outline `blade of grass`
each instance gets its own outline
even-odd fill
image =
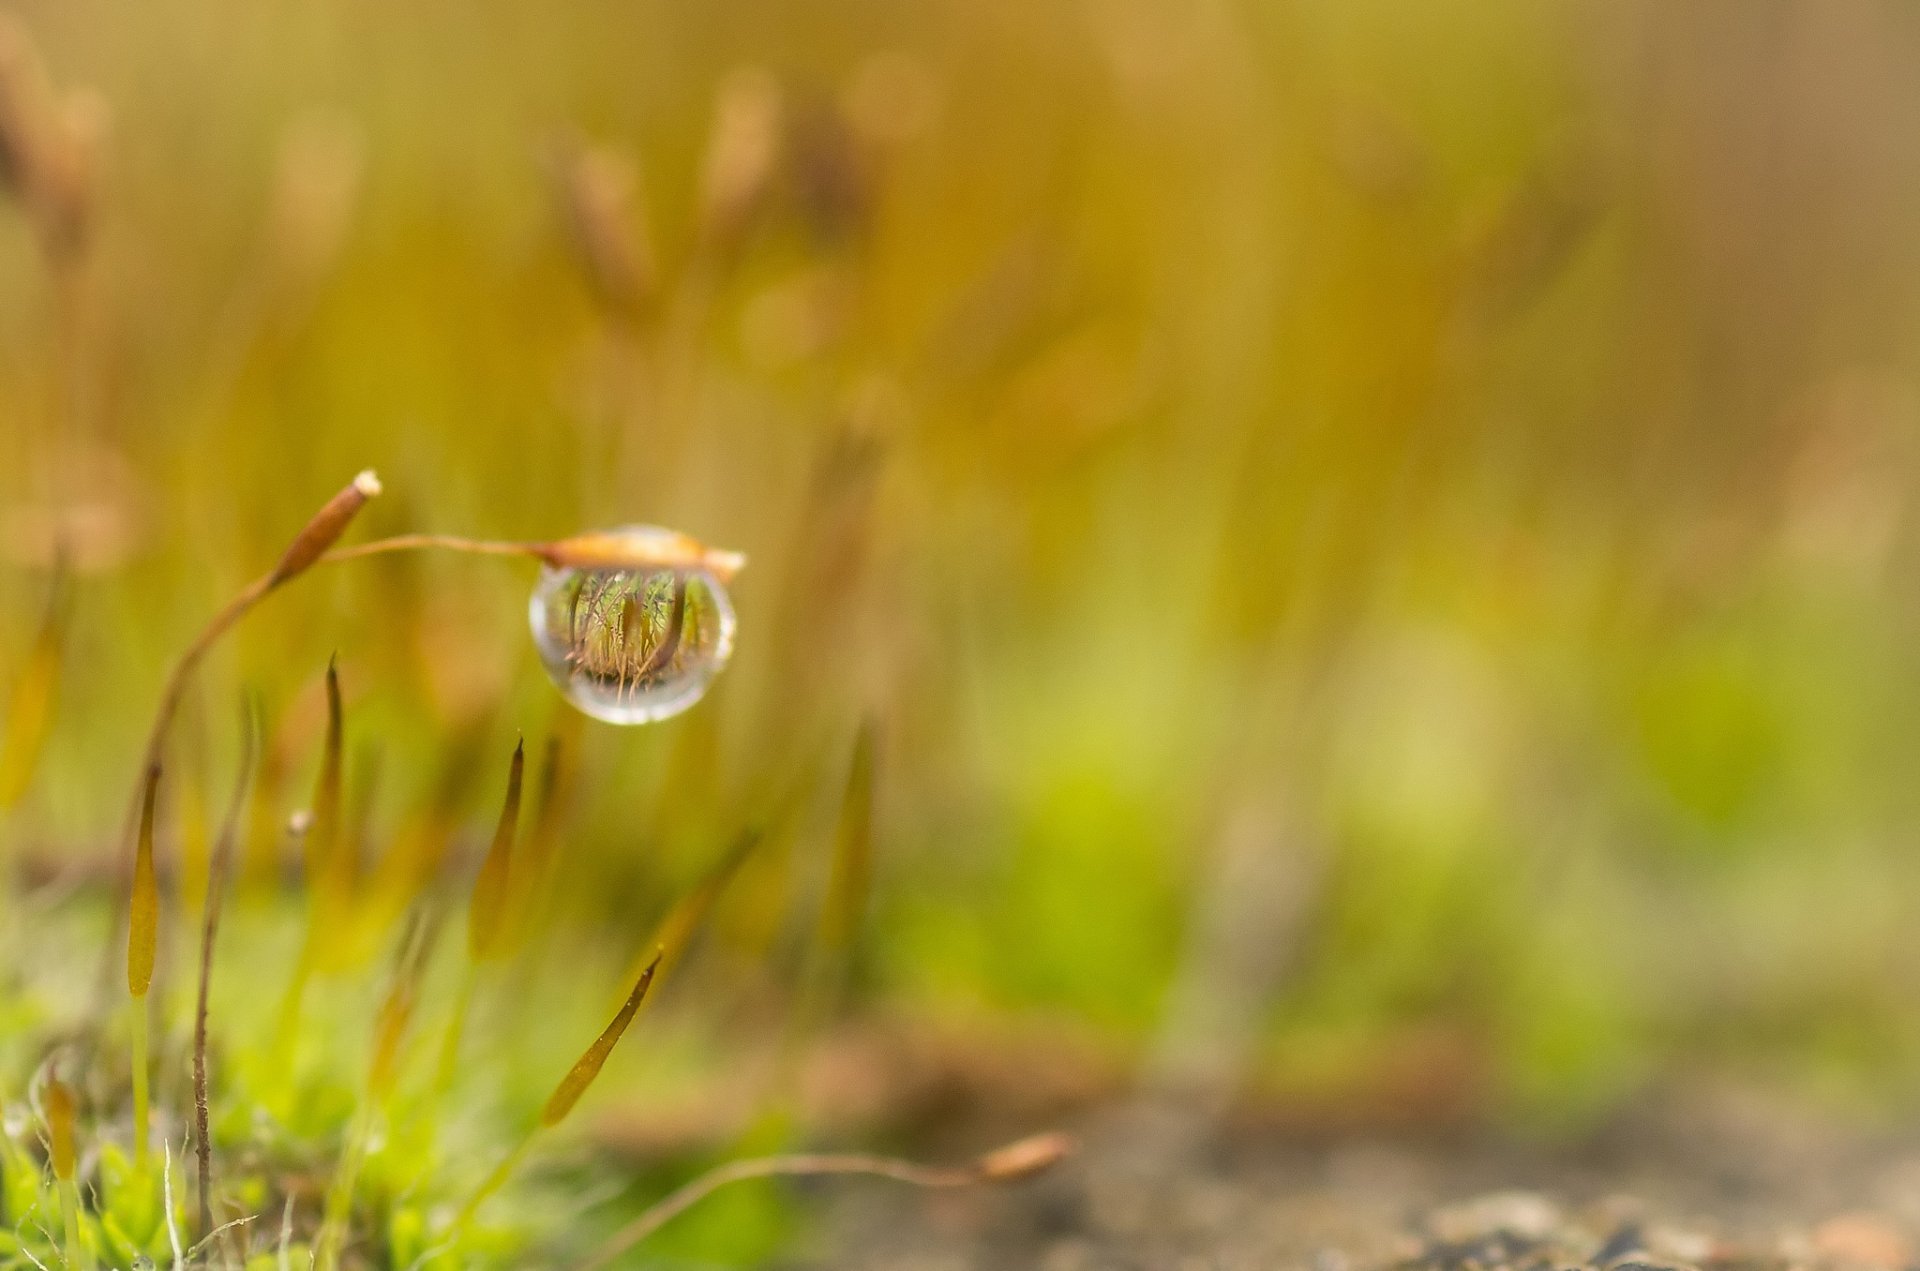
[[[261,726],[257,701],[248,697],[242,712],[242,749],[234,786],[212,853],[203,910],[193,1049],[193,1069],[197,1171],[198,1233],[202,1242],[213,1238],[210,1125],[207,1065],[208,1012],[213,960],[222,903],[243,813],[252,781],[253,769],[260,744]]]

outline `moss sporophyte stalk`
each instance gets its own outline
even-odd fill
[[[363,860],[362,796],[349,772],[351,725],[339,664],[326,666],[317,774],[298,826],[305,924],[274,1028],[259,1037],[223,1028],[212,991],[222,907],[260,773],[286,771],[252,698],[241,712],[239,763],[216,836],[204,840],[190,1030],[172,987],[167,890],[183,883],[168,827],[185,780],[161,766],[196,671],[217,643],[263,600],[321,566],[397,552],[433,549],[530,560],[539,567],[530,613],[541,664],[568,701],[592,718],[631,726],[691,709],[728,665],[737,623],[728,588],[745,559],[674,532],[641,525],[542,542],[500,542],[411,534],[344,548],[338,543],[381,484],[364,471],[326,502],[272,566],[216,612],[164,679],[129,812],[122,907],[125,1036],[91,1028],[48,1054],[35,1087],[40,1153],[0,1138],[0,1268],[185,1265],[445,1268],[516,1265],[518,1244],[485,1221],[526,1157],[571,1117],[769,828],[756,818],[635,942],[623,1000],[562,1072],[494,1148],[444,1132],[468,1124],[442,1115],[495,1063],[496,1038],[466,1037],[468,1017],[537,945],[543,899],[562,860],[559,803],[569,786],[567,748],[549,739],[528,793],[524,742],[512,748],[489,844],[471,868],[455,991],[436,998],[431,966],[447,916],[448,805],[372,867]],[[584,1256],[604,1265],[716,1189],[736,1181],[793,1174],[867,1173],[933,1188],[999,1181],[1042,1169],[1069,1149],[1065,1140],[1046,1137],[949,1169],[859,1154],[793,1154],[735,1160],[662,1195]],[[358,1089],[333,1113],[318,1111],[303,1063],[329,990],[365,967],[382,943],[394,949],[367,1033]],[[814,928],[815,961],[830,971],[842,965],[869,881],[874,739],[865,729],[853,751],[823,914]],[[27,664],[27,707],[13,713],[4,742],[6,791],[25,785],[59,668],[57,638]],[[64,605],[44,628],[62,631]],[[180,1169],[187,1143],[197,1168]]]

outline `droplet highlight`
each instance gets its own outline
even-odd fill
[[[699,702],[732,655],[736,618],[724,583],[708,568],[692,565],[611,569],[542,568],[528,609],[532,634],[546,671],[569,702],[586,714],[609,723],[626,725],[650,723],[677,715]],[[655,526],[632,526],[616,532],[639,542],[680,537]]]

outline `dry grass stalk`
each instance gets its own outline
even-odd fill
[[[590,571],[704,569],[724,583],[730,581],[747,563],[743,553],[709,547],[686,535],[668,531],[640,535],[618,531],[596,531],[549,542],[482,540],[443,534],[404,534],[328,552],[320,558],[323,563],[338,563],[400,551],[439,549],[471,554],[535,558],[556,569],[570,568]]]
[[[243,714],[241,756],[233,790],[211,856],[204,900],[193,1043],[193,1073],[197,1170],[198,1235],[202,1243],[213,1238],[209,1094],[207,1067],[208,1018],[212,966],[222,903],[260,741],[260,728],[258,706],[250,700]]]
[[[919,1187],[941,1189],[1017,1181],[1049,1169],[1077,1150],[1070,1136],[1048,1132],[1008,1144],[959,1167],[932,1167],[890,1157],[862,1154],[793,1154],[744,1159],[724,1164],[688,1182],[648,1208],[617,1232],[578,1269],[590,1271],[609,1265],[671,1221],[713,1193],[735,1182],[784,1176],[865,1175],[887,1178]]]

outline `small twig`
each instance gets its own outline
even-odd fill
[[[258,703],[250,697],[243,711],[242,751],[233,794],[226,810],[210,865],[204,904],[194,1035],[193,1062],[199,1227],[203,1244],[216,1234],[212,1223],[210,1124],[207,1065],[207,1033],[211,974],[224,888],[237,836],[238,821],[251,783],[260,730]]]
[[[927,1166],[895,1158],[864,1154],[787,1154],[731,1161],[691,1180],[652,1205],[607,1240],[576,1271],[592,1271],[604,1267],[706,1197],[730,1184],[754,1179],[787,1176],[862,1175],[881,1177],[924,1188],[945,1189],[1024,1178],[1050,1167],[1076,1150],[1071,1138],[1051,1132],[1015,1142],[987,1154],[966,1165],[954,1167]]]

